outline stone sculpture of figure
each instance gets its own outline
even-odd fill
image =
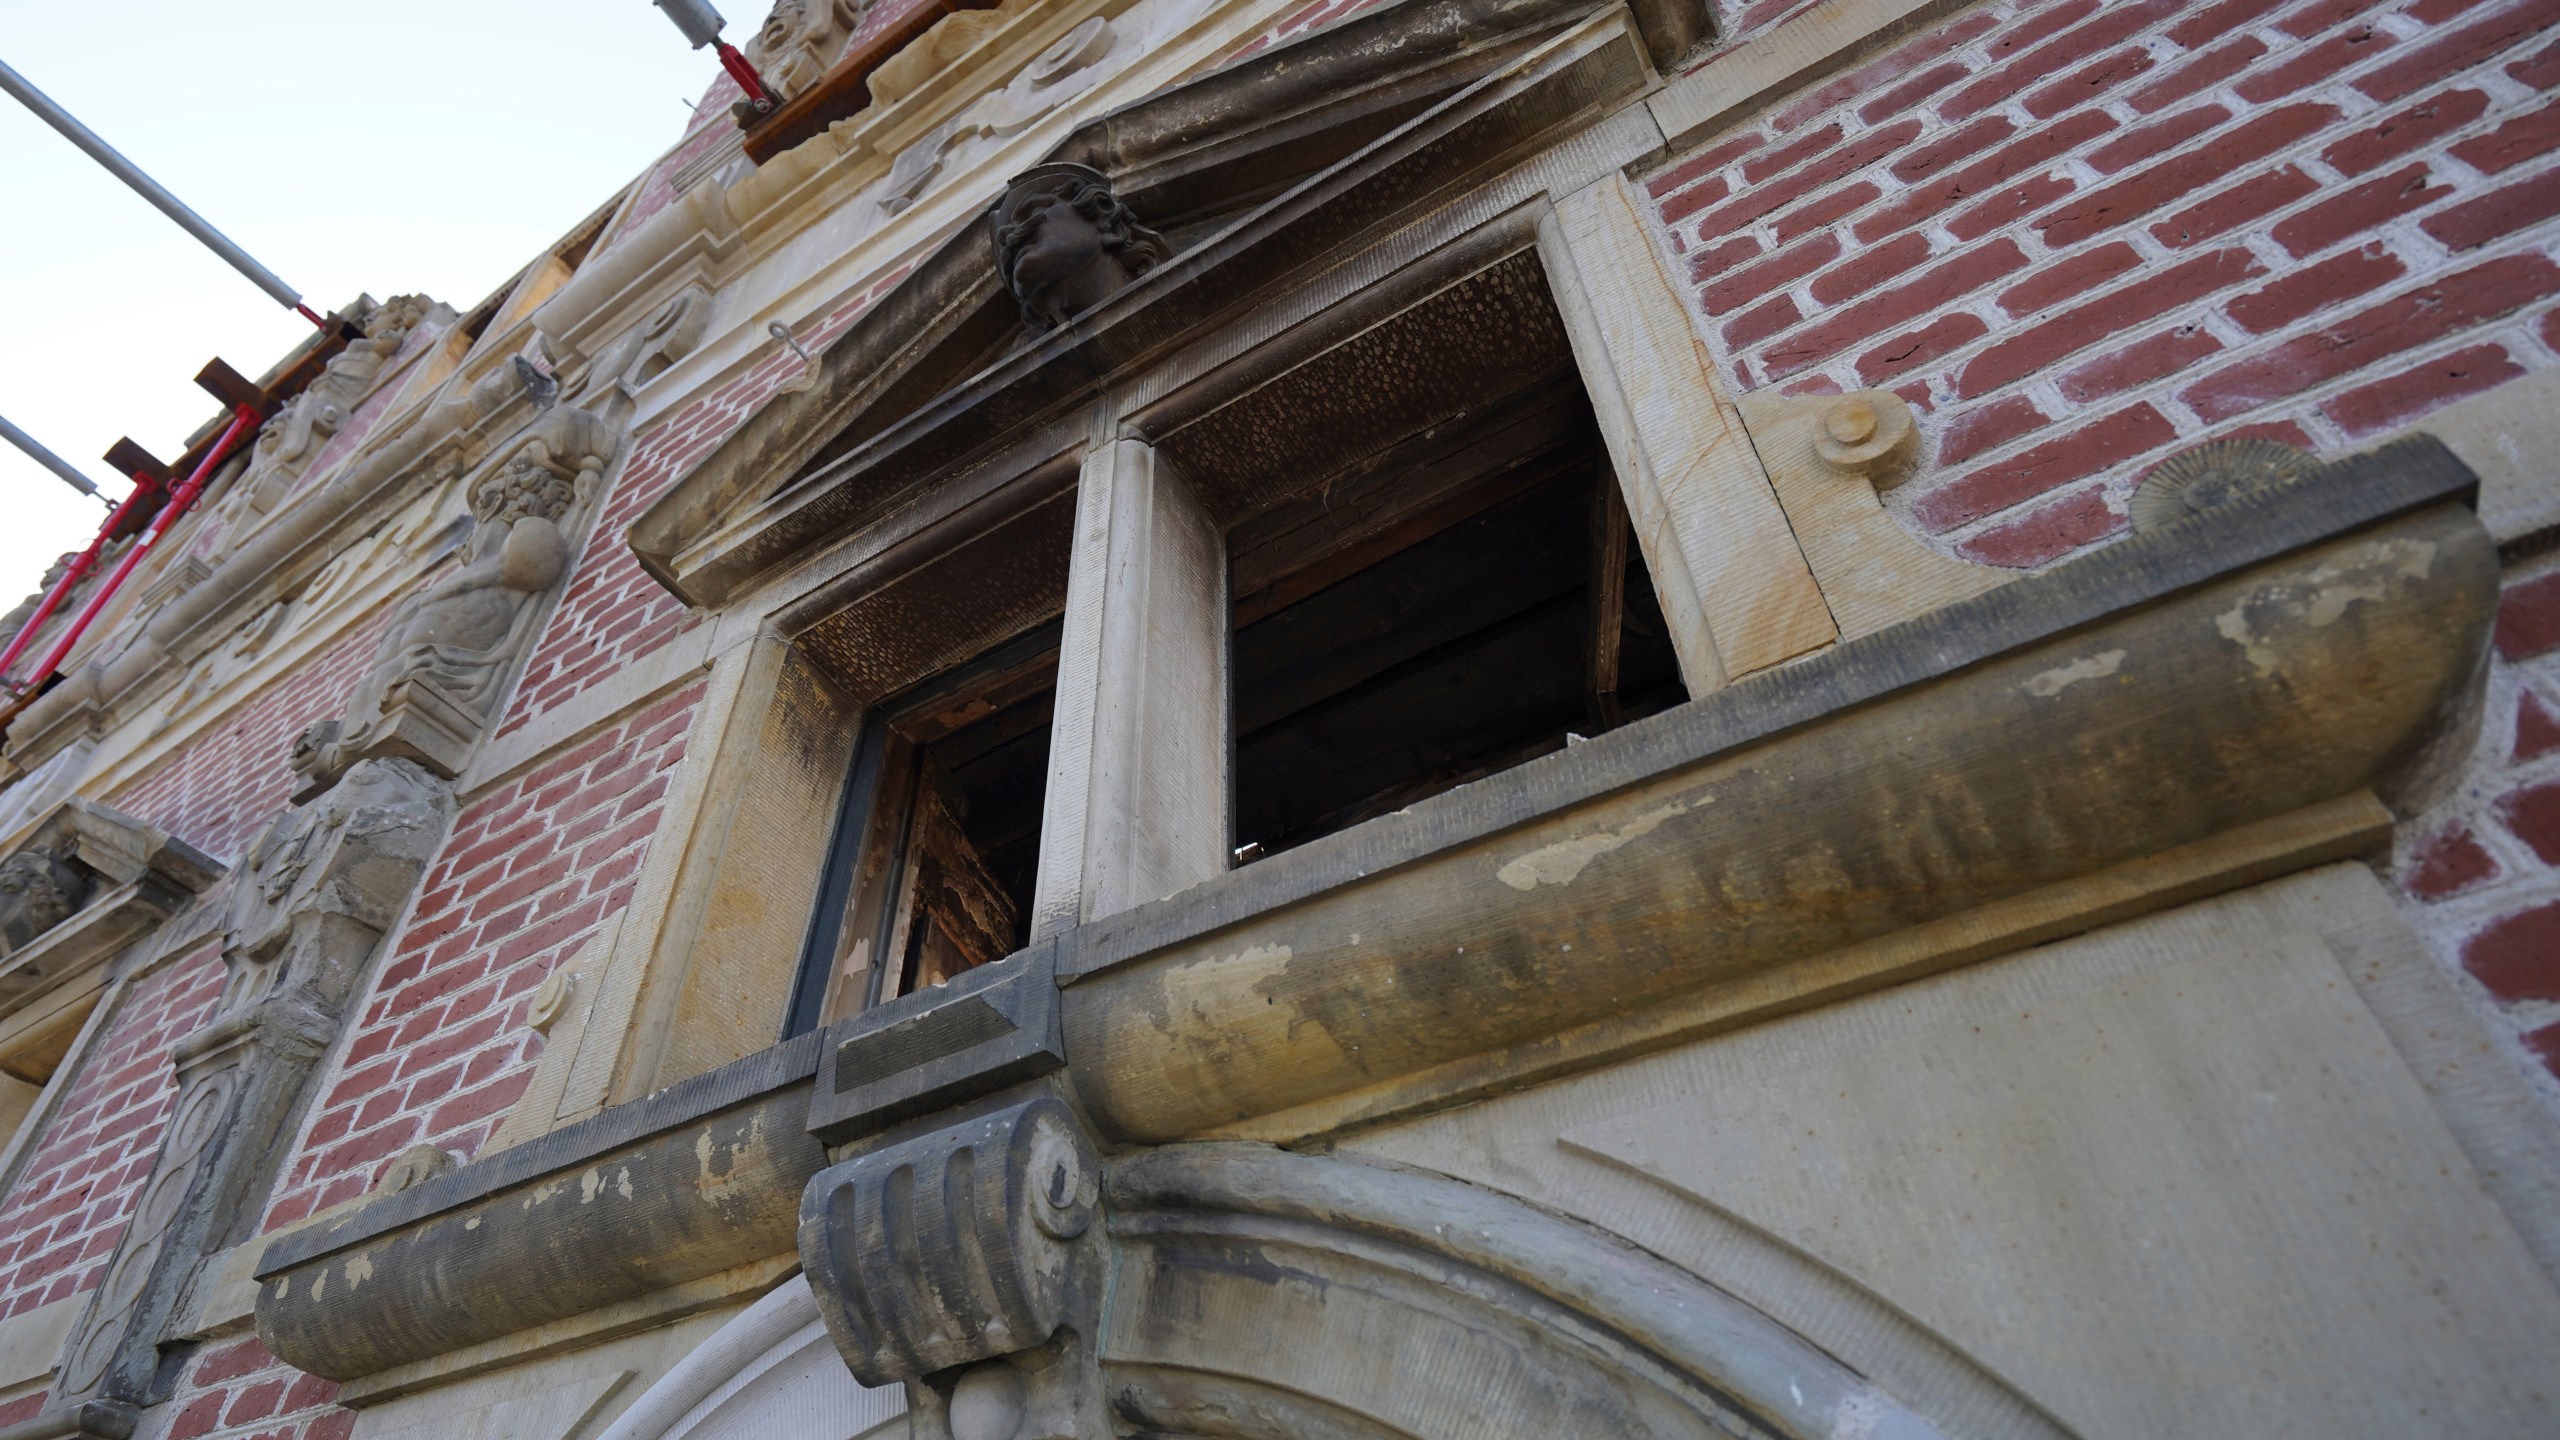
[[[15,953],[71,916],[86,899],[90,886],[78,870],[49,848],[39,847],[26,850],[0,863],[0,953]]]
[[[356,688],[341,719],[316,723],[297,740],[290,764],[306,781],[299,794],[317,794],[353,761],[372,754],[407,756],[448,777],[457,772],[465,751],[485,724],[499,684],[527,635],[538,601],[565,575],[571,558],[563,523],[581,498],[594,492],[615,445],[608,425],[583,411],[557,409],[544,413],[470,482],[469,505],[477,523],[460,568],[399,604],[391,617],[373,665]]]
[[[743,52],[761,77],[786,98],[814,85],[836,64],[868,9],[870,0],[779,0]]]
[[[368,393],[413,331],[439,307],[424,295],[402,295],[373,306],[361,324],[366,334],[330,360],[321,375],[284,405],[261,429],[252,447],[250,465],[232,491],[252,515],[274,511]]]
[[[999,277],[1021,305],[1026,325],[1038,334],[1092,308],[1171,256],[1163,238],[1142,225],[1100,172],[1077,164],[1055,163],[1036,167],[1012,181],[992,214]]]

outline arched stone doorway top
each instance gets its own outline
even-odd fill
[[[885,1440],[905,1434],[905,1396],[901,1387],[865,1388],[853,1379],[830,1342],[806,1278],[796,1276],[736,1316],[658,1380],[601,1435],[598,1440],[725,1440],[750,1435],[762,1440]]]
[[[1438,1440],[1565,1434],[1832,1437],[1921,1440],[1942,1430],[1759,1311],[1652,1256],[1519,1202],[1448,1178],[1237,1143],[1159,1149],[1110,1168],[1106,1189],[1116,1276],[1102,1325],[1104,1378],[1116,1416],[1139,1432],[1279,1440],[1284,1436],[1399,1437]]]

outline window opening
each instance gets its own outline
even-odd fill
[[[785,1033],[792,1036],[884,1000],[932,986],[1019,949],[1027,942],[1052,724],[1060,628],[1054,621],[872,707],[855,751]]]
[[[1503,403],[1419,453],[1301,497],[1236,528],[1229,541],[1235,594],[1233,659],[1239,859],[1278,852],[1513,766],[1685,700],[1672,647],[1586,396],[1569,376]]]

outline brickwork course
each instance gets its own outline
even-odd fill
[[[2560,363],[2560,12],[2546,0],[1985,0],[1951,12],[1685,151],[1641,178],[1704,339],[1737,392],[1892,388],[1920,413],[1927,463],[1885,500],[1898,522],[1944,552],[1981,564],[2042,570],[2123,537],[2130,491],[2158,461],[2215,437],[2259,436],[2338,456],[2422,424],[2431,410]],[[464,802],[322,1071],[263,1221],[271,1231],[356,1199],[411,1145],[476,1156],[529,1083],[544,1040],[523,1022],[534,989],[630,903],[706,692],[696,678],[600,720]],[[2439,800],[2403,828],[2388,869],[2409,916],[2524,1071],[2560,1106],[2560,554],[2510,563],[2480,732]],[[0,1318],[86,1292],[121,1234],[174,1092],[168,1054],[212,1006],[223,972],[207,946],[133,980],[0,1201]],[[747,420],[803,362],[774,343],[638,431],[492,734],[504,742],[641,666],[702,620],[643,573],[624,538],[631,521]],[[369,662],[383,616],[372,615],[106,800],[231,860],[287,800],[292,737],[339,706]],[[356,1423],[331,1386],[237,1337],[206,1345],[188,1364],[169,1408],[168,1440],[344,1440]],[[733,88],[724,77],[706,92],[701,123],[634,185],[600,245],[608,248],[675,200],[673,176],[711,149]],[[817,351],[904,277],[900,269],[837,299],[794,333]],[[1723,54],[1802,15],[1816,0],[1723,5]],[[1239,48],[1246,55],[1349,17],[1377,0],[1316,0]],[[0,1424],[34,1413],[41,1395],[0,1405]],[[909,7],[880,5],[865,34]]]

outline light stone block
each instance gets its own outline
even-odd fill
[[[1081,470],[1031,932],[1034,941],[1212,879],[1227,868],[1230,829],[1227,557],[1223,537],[1184,482],[1143,442],[1120,438],[1095,447]]]
[[[646,1388],[738,1313],[740,1307],[731,1307],[616,1340],[408,1394],[361,1409],[350,1440],[588,1440],[637,1399]]]
[[[1969,1356],[2085,1435],[2547,1435],[2560,1416],[2560,1299],[2531,1234],[2549,1212],[2554,1148],[2547,1121],[2513,1106],[2458,1031],[2468,1017],[2407,991],[2436,981],[2366,869],[2344,864],[1602,1072],[1355,1139],[1349,1149],[1470,1178],[1588,1218],[1733,1289],[1915,1401],[1952,1383],[1929,1353]]]
[[[0,1390],[43,1378],[52,1372],[71,1328],[87,1304],[86,1293],[17,1313],[0,1322]]]

